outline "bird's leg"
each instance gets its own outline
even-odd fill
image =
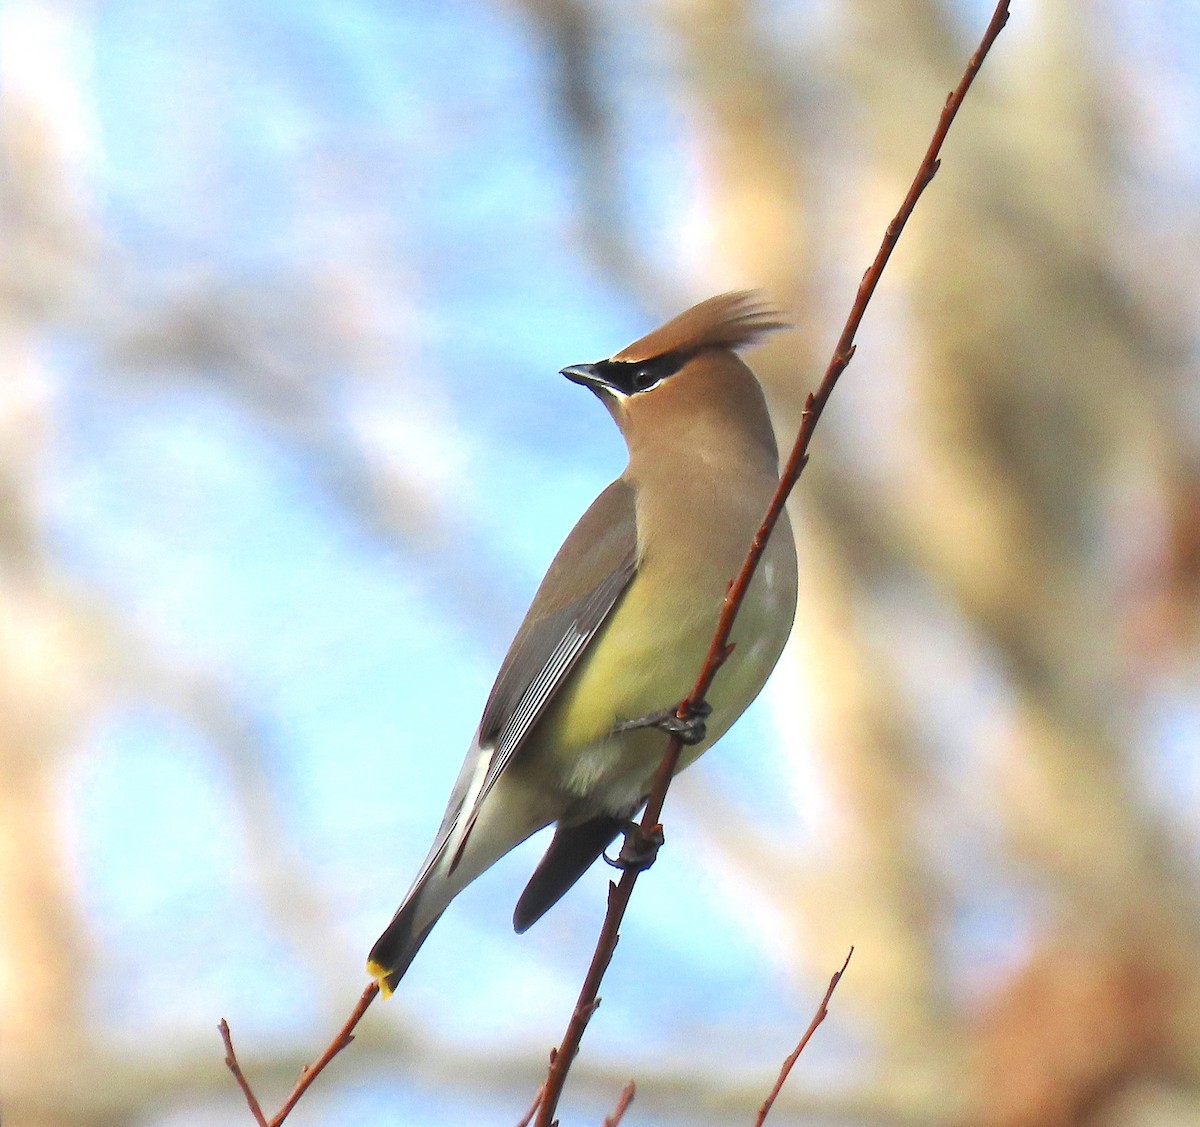
[[[644,830],[640,823],[632,820],[625,824],[623,831],[625,836],[622,847],[615,860],[605,853],[601,855],[610,866],[624,870],[632,869],[642,871],[649,868],[656,858],[658,850],[664,843],[664,834],[662,825],[656,825],[649,830]]]
[[[677,736],[684,745],[694,745],[703,741],[706,735],[706,719],[711,713],[711,706],[706,702],[702,701],[695,703],[688,702],[688,715],[682,719],[677,715],[678,707],[665,708],[631,720],[620,721],[612,727],[614,732],[621,732],[651,727],[657,728],[673,736]]]
[[[705,720],[712,712],[711,706],[706,702],[691,703],[686,703],[686,716],[681,718],[677,715],[679,707],[661,709],[638,718],[619,722],[613,726],[613,732],[623,732],[646,728],[657,728],[679,738],[683,745],[693,745],[702,741],[706,734]],[[640,871],[649,868],[653,863],[664,840],[663,828],[659,824],[646,831],[638,822],[630,820],[624,827],[624,842],[615,860],[603,853],[604,860],[614,867],[626,870],[632,869]]]

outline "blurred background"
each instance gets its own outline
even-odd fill
[[[786,440],[991,5],[983,0],[671,0],[636,6],[613,0],[2,1],[0,23],[0,1114],[6,1127],[247,1124],[215,1031],[224,1016],[265,1106],[274,1107],[365,986],[363,959],[423,857],[508,639],[560,538],[624,460],[618,435],[600,406],[556,371],[607,355],[700,297],[761,286],[797,323],[755,355]],[[1200,386],[1195,379],[1200,288],[1200,11],[1193,2],[1018,0],[879,292],[794,500],[802,573],[797,633],[768,690],[731,736],[670,793],[665,853],[640,886],[562,1110],[563,1124],[598,1124],[629,1076],[641,1087],[626,1124],[746,1124],[851,943],[852,967],[771,1123],[992,1127],[1169,1127],[1200,1122]],[[512,1124],[528,1105],[575,998],[602,915],[607,871],[599,866],[528,936],[511,934],[510,911],[544,841],[511,855],[453,905],[403,983],[292,1116],[302,1124]]]

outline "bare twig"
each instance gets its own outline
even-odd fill
[[[623,1089],[613,1112],[603,1120],[602,1127],[618,1127],[625,1113],[631,1104],[636,1093],[636,1081],[630,1080]]]
[[[818,390],[807,398],[797,438],[780,478],[779,485],[737,577],[730,585],[705,662],[688,697],[679,704],[678,716],[685,719],[694,703],[703,701],[717,673],[732,651],[729,639],[732,627],[768,540],[805,465],[811,437],[834,387],[853,356],[855,334],[904,226],[939,165],[938,154],[961,103],[987,53],[1008,18],[1008,0],[1000,0],[979,47],[970,60],[957,89],[949,95],[931,141],[903,203],[887,229],[877,255],[861,281],[856,298]],[[619,929],[638,874],[629,868],[617,884],[610,884],[608,908],[593,958],[560,1048],[553,1053],[546,1081],[536,1103],[537,1127],[550,1127],[571,1064],[592,1014],[599,1004],[598,988],[617,945]],[[352,1013],[318,1059],[303,1069],[300,1078],[274,1117],[268,1121],[238,1063],[227,1022],[222,1020],[219,1027],[226,1050],[226,1063],[233,1074],[259,1127],[278,1127],[333,1058],[353,1041],[353,1032],[378,993],[378,985],[372,982],[363,992]],[[666,794],[683,746],[677,737],[672,737],[656,772],[641,824],[645,832],[656,831]],[[617,1124],[633,1097],[632,1082],[625,1090],[609,1124]],[[796,1058],[825,1013],[825,1002],[797,1051]],[[826,1003],[841,972],[831,981]]]
[[[920,197],[938,171],[940,148],[986,55],[1008,19],[1009,0],[1000,0],[978,47],[970,59],[956,89],[949,94],[928,147],[899,210],[888,225],[875,259],[864,275],[826,371],[815,393],[808,395],[796,440],[781,475],[779,485],[739,572],[729,587],[706,659],[689,696],[679,704],[678,716],[685,719],[694,703],[703,702],[715,676],[732,651],[730,633],[763,552],[787,500],[806,463],[812,435],[838,379],[854,355],[854,339],[870,301],[901,234]],[[630,868],[610,887],[607,910],[593,957],[559,1049],[553,1055],[535,1127],[550,1127],[565,1081],[589,1020],[599,1004],[598,989],[616,947],[620,926],[639,873]],[[657,830],[666,793],[683,746],[677,737],[672,737],[656,772],[640,825],[647,834]]]
[[[259,1127],[268,1127],[266,1120],[260,1105],[237,1060],[233,1046],[230,1028],[227,1021],[222,1017],[218,1026],[226,1051],[225,1063],[232,1072]]]
[[[528,1127],[537,1111],[539,1107],[545,1091],[545,1081],[539,1088],[528,1110],[515,1127]]]
[[[223,1018],[219,1027],[227,1052],[226,1062],[238,1083],[259,1127],[279,1127],[284,1121],[307,1090],[333,1059],[354,1040],[352,1033],[379,992],[379,985],[373,981],[364,990],[351,1014],[321,1055],[311,1064],[304,1067],[292,1091],[271,1120],[266,1120],[255,1096],[238,1063],[233,1047],[228,1024]]]
[[[793,1051],[785,1060],[780,1070],[774,1086],[760,1107],[753,1127],[762,1127],[772,1107],[779,1095],[792,1069],[818,1027],[827,1018],[829,1001],[847,968],[854,951],[851,947],[841,968],[833,974],[817,1010],[808,1027]]]

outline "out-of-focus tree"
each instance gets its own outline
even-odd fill
[[[24,1088],[44,1083],[44,1072],[63,1067],[88,1037],[75,1000],[75,980],[87,960],[87,937],[81,908],[70,885],[70,862],[56,802],[64,755],[92,714],[98,694],[95,643],[88,625],[86,602],[79,599],[47,550],[41,505],[46,445],[53,440],[52,404],[39,355],[41,335],[62,309],[85,254],[84,228],[56,142],[55,122],[38,96],[45,89],[23,81],[29,69],[18,71],[10,57],[0,103],[0,262],[0,586],[0,879],[0,1043],[6,1084]],[[54,1109],[15,1120],[44,1127],[68,1121]]]
[[[221,820],[223,883],[245,893],[220,930],[251,949],[237,995],[276,1013],[238,1043],[265,1099],[349,1005],[375,913],[404,868],[388,843],[417,824],[404,799],[439,791],[412,744],[447,764],[458,755],[421,708],[456,714],[466,691],[429,703],[416,686],[430,651],[412,636],[382,686],[354,633],[404,603],[461,645],[495,656],[570,509],[537,520],[537,550],[489,479],[504,456],[550,481],[577,455],[579,430],[524,372],[568,363],[711,291],[759,285],[794,313],[798,332],[771,341],[759,358],[785,438],[962,61],[978,6],[919,0],[770,5],[728,0],[622,7],[578,0],[528,0],[520,5],[406,6],[404,13],[267,4],[257,16],[214,5],[167,28],[119,3],[108,10],[14,2],[0,20],[0,1108],[5,1126],[230,1120],[242,1114],[213,1037],[225,944],[188,946],[196,917],[162,923],[168,949],[125,950],[105,914],[106,892],[65,794],[105,790],[104,726],[129,709],[187,734],[166,755],[197,756]],[[1154,61],[1187,11],[1030,0],[984,72],[884,285],[794,503],[804,578],[796,638],[771,692],[779,729],[757,763],[794,802],[785,813],[736,785],[733,754],[673,790],[662,867],[700,865],[732,941],[727,960],[754,960],[792,988],[797,1012],[853,942],[858,950],[833,1012],[772,1121],[1089,1127],[1192,1122],[1200,1108],[1195,829],[1184,798],[1197,790],[1200,426],[1194,389],[1196,180],[1173,116],[1200,85],[1185,51]],[[562,951],[588,943],[568,905],[531,936],[550,986],[530,971],[519,990],[563,1001],[502,1046],[456,1034],[433,990],[393,1001],[311,1096],[307,1113],[392,1123],[402,1101],[411,1122],[513,1121],[573,994]],[[89,515],[86,481],[152,465],[118,449],[157,427],[219,476],[247,444],[290,517],[261,519],[283,542],[242,567],[274,577],[245,593],[188,541],[219,488],[163,501],[161,542],[111,548],[119,505]],[[695,1010],[621,1053],[594,1031],[567,1097],[603,1110],[634,1069],[639,1122],[748,1122],[774,1059],[711,1068],[696,1049],[729,1019]],[[490,952],[464,909],[456,972],[483,1022]],[[397,750],[357,759],[369,697],[394,693]],[[137,992],[149,1034],[114,1021],[104,1002]],[[312,519],[352,563],[334,568],[297,528]],[[174,572],[174,604],[154,594],[138,551]],[[175,987],[214,1012],[197,1027],[168,1007]],[[207,635],[181,610],[194,600],[234,623]],[[671,937],[656,953],[623,943],[617,962],[669,965]],[[126,796],[129,823],[169,799],[148,787]],[[835,1081],[821,1081],[834,1053],[850,1061]],[[600,1018],[621,1014],[618,981]],[[487,678],[464,659],[456,678]]]

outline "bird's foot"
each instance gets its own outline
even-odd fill
[[[697,703],[687,702],[687,716],[682,718],[677,715],[678,707],[662,709],[635,719],[618,722],[614,727],[613,732],[621,732],[651,727],[657,728],[673,736],[677,736],[682,744],[689,746],[702,742],[706,735],[706,719],[712,712],[711,706],[706,702],[702,701]]]
[[[657,825],[646,831],[637,821],[629,821],[624,828],[624,841],[621,849],[616,858],[610,858],[606,853],[601,855],[610,866],[624,870],[644,871],[652,865],[665,839],[662,825]]]

